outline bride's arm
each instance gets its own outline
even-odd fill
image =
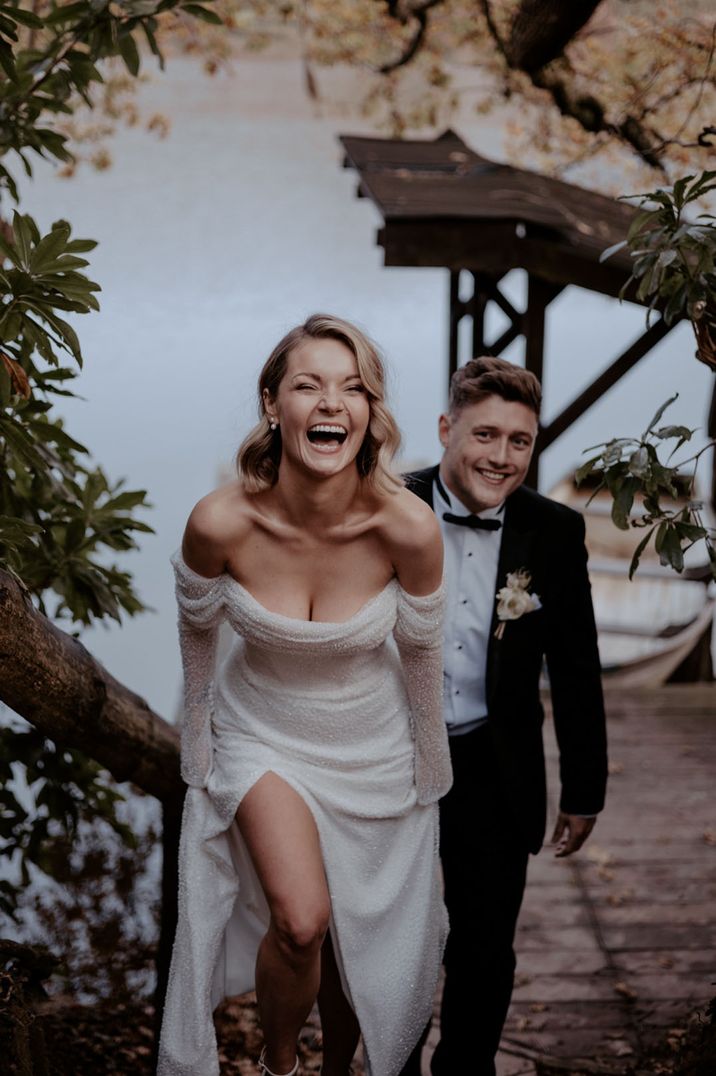
[[[171,558],[175,576],[179,637],[184,679],[184,711],[181,732],[181,773],[186,785],[205,788],[212,769],[211,717],[214,707],[214,677],[218,631],[222,613],[224,589],[224,558],[221,544],[215,536],[212,494],[197,505],[189,518],[181,550]]]
[[[447,792],[452,781],[448,742],[443,713],[443,630],[442,543],[438,524],[432,510],[407,491],[389,535],[392,558],[399,584],[397,616],[394,633],[400,656],[411,713],[415,752],[415,778],[418,800],[421,804],[433,803]]]

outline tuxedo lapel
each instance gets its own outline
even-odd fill
[[[530,560],[533,549],[534,530],[530,527],[528,514],[523,511],[524,506],[523,497],[519,488],[506,500],[497,575],[495,583],[495,596],[486,663],[486,688],[488,708],[498,682],[504,639],[495,639],[495,633],[499,623],[497,615],[497,591],[505,585],[508,573],[524,568],[530,571]]]
[[[404,475],[407,488],[413,492],[432,508],[434,509],[433,496],[434,481],[440,468],[437,465],[430,468]]]

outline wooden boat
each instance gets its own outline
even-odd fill
[[[589,565],[605,687],[655,687],[666,682],[675,675],[680,679],[713,679],[710,649],[712,625],[716,608],[716,587],[711,583],[709,570],[699,559],[700,550],[695,547],[687,554],[685,571],[681,575],[661,565],[651,543],[632,581],[627,578],[633,552],[644,532],[637,528],[622,532],[611,521],[612,500],[608,493],[598,493],[587,506],[591,490],[578,487],[569,475],[550,492],[549,497],[578,509],[585,517],[587,546],[590,556]]]

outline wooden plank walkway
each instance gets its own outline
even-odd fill
[[[667,1033],[716,994],[716,685],[675,685],[661,689],[612,695],[607,698],[611,772],[607,806],[582,852],[568,860],[555,860],[548,848],[532,860],[517,940],[517,983],[499,1057],[498,1076],[527,1076],[536,1072],[535,1062],[552,1060],[567,1072],[580,1069],[617,1074],[635,1070]],[[557,790],[555,745],[550,721],[546,734],[551,791]]]

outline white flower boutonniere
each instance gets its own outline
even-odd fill
[[[525,614],[541,608],[541,601],[537,594],[528,592],[531,581],[531,575],[526,569],[521,568],[514,572],[508,573],[506,583],[497,593],[497,614],[499,622],[494,634],[495,639],[501,639],[504,634],[506,621],[517,620]]]

